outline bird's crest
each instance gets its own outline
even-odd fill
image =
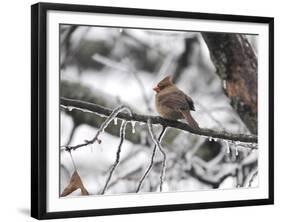
[[[165,78],[161,80],[158,84],[160,86],[166,86],[172,84],[171,77],[172,76],[166,76]]]

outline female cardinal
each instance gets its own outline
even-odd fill
[[[177,86],[173,84],[170,78],[170,76],[169,76],[167,77],[166,77],[158,83],[156,87],[153,88],[154,91],[156,91],[156,99],[155,97],[156,108],[159,114],[163,117],[169,119],[175,120],[184,118],[193,129],[199,129],[198,123],[195,121],[191,115],[190,111],[195,111],[194,104],[191,98],[184,93],[184,92],[177,88]]]

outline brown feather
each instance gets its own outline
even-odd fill
[[[192,128],[197,129],[199,129],[198,123],[194,120],[190,113],[190,111],[191,111],[195,110],[193,100],[182,91],[179,89],[171,82],[170,77],[166,77],[157,84],[157,91],[155,103],[156,103],[156,108],[158,112],[162,117],[175,120],[184,118]]]
[[[190,112],[191,111],[185,110],[183,111],[181,111],[181,112],[190,126],[194,129],[200,129],[198,124],[191,115]]]

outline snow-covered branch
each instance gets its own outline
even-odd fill
[[[192,128],[188,125],[182,122],[162,118],[159,116],[153,116],[137,114],[132,112],[128,113],[121,112],[125,107],[123,106],[122,110],[114,114],[109,122],[116,117],[128,121],[135,121],[140,122],[147,123],[148,119],[151,119],[151,124],[159,124],[166,127],[171,127],[186,131],[194,134],[208,137],[232,141],[237,141],[247,143],[257,143],[257,136],[255,135],[237,134],[231,133],[224,131],[216,131],[209,129],[202,129],[196,130]],[[65,98],[60,99],[62,106],[68,107],[71,109],[76,109],[88,112],[93,112],[101,115],[110,116],[114,110],[109,109],[105,107],[92,103],[76,100]],[[94,142],[97,138],[91,141],[87,141],[83,144],[71,147],[68,148],[75,149],[89,144]],[[258,147],[255,146],[251,147],[253,149]]]

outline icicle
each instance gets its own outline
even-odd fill
[[[238,146],[236,145],[240,145],[241,142],[239,141],[235,141],[235,145]]]
[[[136,121],[131,121],[132,129],[132,133],[134,134],[135,133],[135,129]]]
[[[229,142],[226,140],[225,139],[226,145],[227,153],[230,153],[230,149]]]
[[[237,157],[239,153],[238,152],[238,146],[236,144],[235,149],[235,154]]]
[[[107,127],[112,120],[115,119],[118,114],[119,113],[123,111],[124,110],[125,110],[130,114],[128,115],[132,116],[132,113],[129,107],[124,106],[120,106],[116,108],[112,111],[112,113],[107,117],[106,121],[104,121],[99,130],[101,132],[103,132],[106,127],[107,129]]]
[[[114,118],[114,125],[117,125],[118,123],[118,118]]]
[[[67,110],[71,112],[72,111],[74,107],[70,106],[67,106]]]

